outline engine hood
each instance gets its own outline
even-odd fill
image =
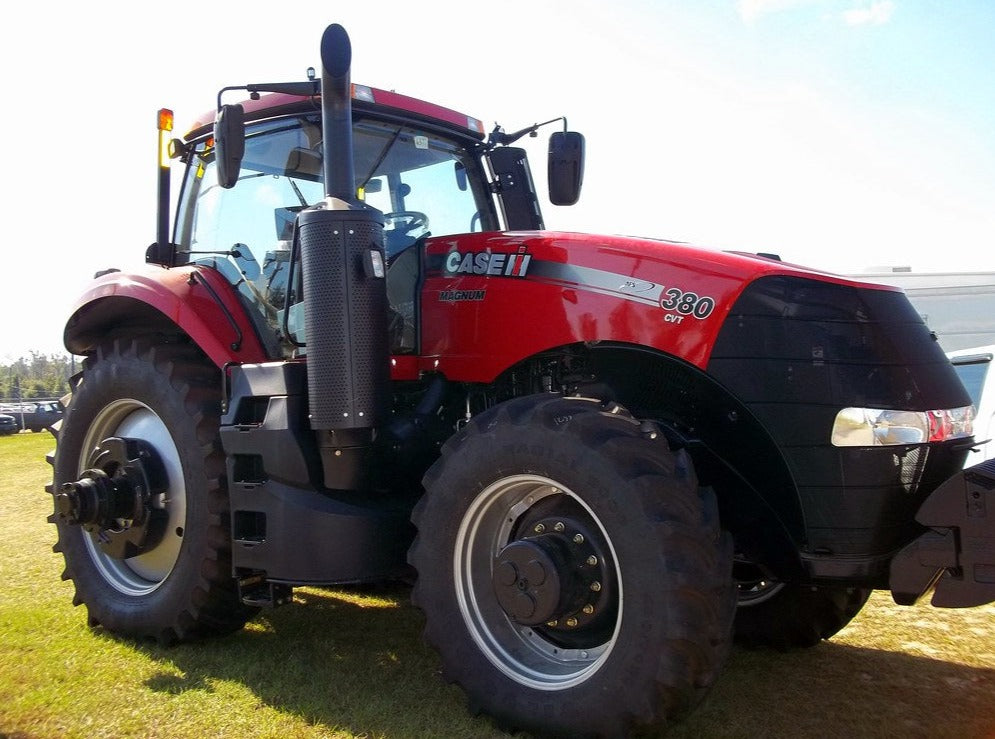
[[[745,287],[760,278],[777,275],[855,287],[871,287],[846,278],[754,255],[716,251],[674,242],[629,237],[542,231],[524,231],[449,236],[429,239],[424,252],[422,302],[422,355],[434,363],[460,366],[457,375],[484,382],[515,361],[548,348],[576,342],[618,341],[654,348],[704,368],[720,328]],[[895,292],[895,288],[872,286],[879,290]]]
[[[736,251],[722,251],[682,242],[642,237],[547,231],[515,231],[496,233],[463,235],[429,240],[434,247],[444,244],[448,247],[455,245],[473,251],[492,250],[496,253],[517,251],[523,245],[528,251],[541,252],[543,259],[594,269],[610,267],[627,277],[649,277],[651,273],[663,281],[668,275],[657,270],[677,269],[743,280],[774,274],[799,276],[848,284],[866,284],[850,278],[752,253]],[[893,287],[879,285],[883,289],[894,290]]]

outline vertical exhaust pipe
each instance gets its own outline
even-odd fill
[[[351,44],[343,27],[335,23],[326,29],[321,40],[321,91],[322,99],[325,202],[299,213],[297,225],[302,264],[310,422],[319,439],[326,487],[337,489],[362,489],[366,484],[375,429],[384,423],[389,399],[389,350],[387,334],[387,306],[382,213],[366,206],[357,199],[352,143],[351,85],[350,80]]]
[[[322,37],[320,50],[323,68],[321,78],[321,100],[324,155],[323,168],[326,195],[355,206],[355,170],[352,146],[351,95],[350,69],[351,65],[351,43],[345,29],[339,24],[328,25]]]

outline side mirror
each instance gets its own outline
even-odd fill
[[[455,175],[458,188],[461,191],[466,191],[468,186],[468,179],[465,165],[461,162],[457,161],[455,164]]]
[[[244,111],[241,105],[223,105],[219,111],[214,125],[215,152],[218,183],[222,188],[228,189],[234,186],[238,179],[245,146]]]
[[[583,180],[585,143],[583,135],[576,132],[561,131],[553,133],[549,138],[548,161],[548,181],[550,202],[555,205],[573,205],[578,201]]]

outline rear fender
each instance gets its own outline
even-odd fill
[[[267,360],[267,355],[233,287],[216,270],[190,266],[169,269],[151,265],[133,273],[113,272],[100,276],[90,284],[74,306],[64,332],[64,344],[72,354],[83,355],[92,352],[99,343],[123,334],[162,334],[168,336],[187,335],[219,368],[230,362],[259,362]]]

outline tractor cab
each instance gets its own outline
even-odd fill
[[[322,124],[312,98],[278,93],[258,95],[259,86],[249,86],[258,99],[247,101],[236,125],[221,127],[195,126],[185,141],[173,145],[187,165],[172,244],[172,264],[207,264],[224,274],[248,305],[257,331],[271,357],[289,356],[307,339],[303,334],[303,304],[293,244],[297,214],[322,202],[325,196]],[[422,269],[422,248],[427,238],[486,231],[542,229],[543,222],[525,151],[507,145],[543,123],[510,135],[496,129],[485,142],[481,123],[475,119],[401,95],[353,85],[352,151],[355,165],[352,185],[356,207],[372,209],[382,214],[392,354],[411,353],[417,351],[416,289]],[[550,178],[554,202],[577,200],[584,147],[578,133],[558,132],[551,139]],[[225,148],[242,152],[233,167]]]

